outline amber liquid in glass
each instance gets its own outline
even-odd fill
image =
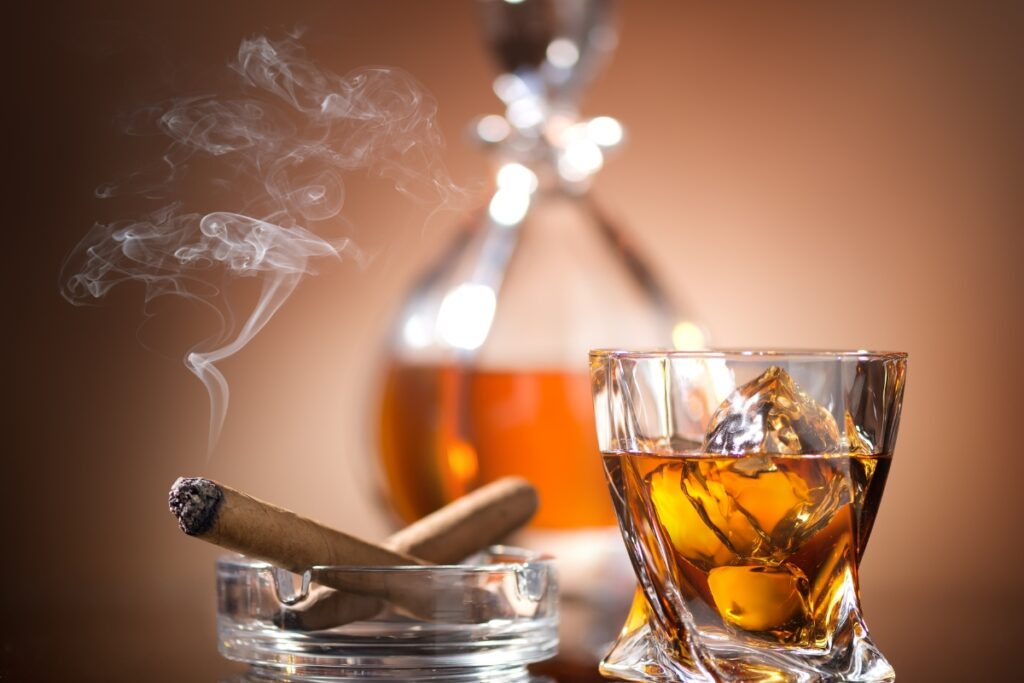
[[[857,566],[871,530],[891,460],[888,456],[862,455],[719,455],[615,453],[603,456],[624,530],[640,565],[672,632],[679,634],[685,623],[667,589],[674,583],[697,627],[795,647],[824,647],[842,613],[842,599],[857,587]]]
[[[447,365],[417,365],[397,363],[390,368],[385,384],[380,423],[381,458],[392,503],[401,517],[411,522],[480,485],[509,474],[527,477],[539,490],[541,505],[532,525],[537,528],[566,529],[615,525],[615,513],[606,493],[607,486],[598,457],[589,375],[554,371],[498,371]]]

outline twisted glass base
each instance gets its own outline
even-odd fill
[[[746,683],[890,683],[896,680],[894,670],[871,640],[855,605],[844,605],[845,619],[835,634],[830,648],[824,651],[776,649],[746,645],[735,640],[692,634],[681,628],[679,637],[672,637],[661,627],[642,594],[638,593],[627,622],[611,650],[601,663],[600,670],[603,675],[621,680],[666,683],[713,683],[739,681]]]

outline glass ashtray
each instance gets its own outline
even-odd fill
[[[251,675],[278,680],[364,680],[368,678],[410,681],[485,681],[499,683],[530,680],[526,665],[553,657],[558,649],[558,578],[552,558],[517,548],[494,546],[467,559],[463,564],[387,567],[317,566],[300,575],[240,556],[224,556],[217,561],[218,626],[219,650],[223,657],[252,665]]]

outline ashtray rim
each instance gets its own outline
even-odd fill
[[[391,565],[314,565],[305,570],[311,572],[374,573],[396,572],[423,573],[435,574],[439,572],[452,574],[505,571],[515,571],[525,567],[538,567],[557,568],[557,559],[551,555],[514,546],[502,545],[492,545],[482,549],[473,555],[485,554],[514,556],[519,555],[523,559],[484,564],[461,563],[457,564]],[[257,569],[277,569],[276,565],[260,560],[256,560],[237,554],[218,556],[217,562],[244,568]]]

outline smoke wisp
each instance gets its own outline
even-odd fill
[[[363,68],[341,76],[322,69],[308,59],[298,42],[245,39],[228,67],[233,91],[176,98],[147,108],[135,115],[126,129],[129,134],[158,134],[169,141],[162,155],[152,166],[96,190],[102,198],[130,195],[151,200],[156,208],[140,218],[94,225],[68,256],[61,277],[63,296],[76,306],[95,302],[120,283],[133,282],[143,285],[146,304],[163,295],[181,297],[206,305],[220,317],[221,332],[196,344],[185,356],[185,364],[204,384],[210,397],[210,450],[216,444],[226,415],[229,390],[217,363],[239,351],[267,324],[318,260],[360,256],[348,238],[322,235],[338,227],[346,197],[345,176],[358,171],[388,179],[405,197],[440,205],[458,192],[441,162],[443,140],[435,120],[436,105],[419,84],[405,72],[389,68]],[[238,326],[224,291],[237,278],[258,278],[260,296]],[[215,211],[191,211],[181,197],[185,182],[203,187],[203,197],[214,197]]]

